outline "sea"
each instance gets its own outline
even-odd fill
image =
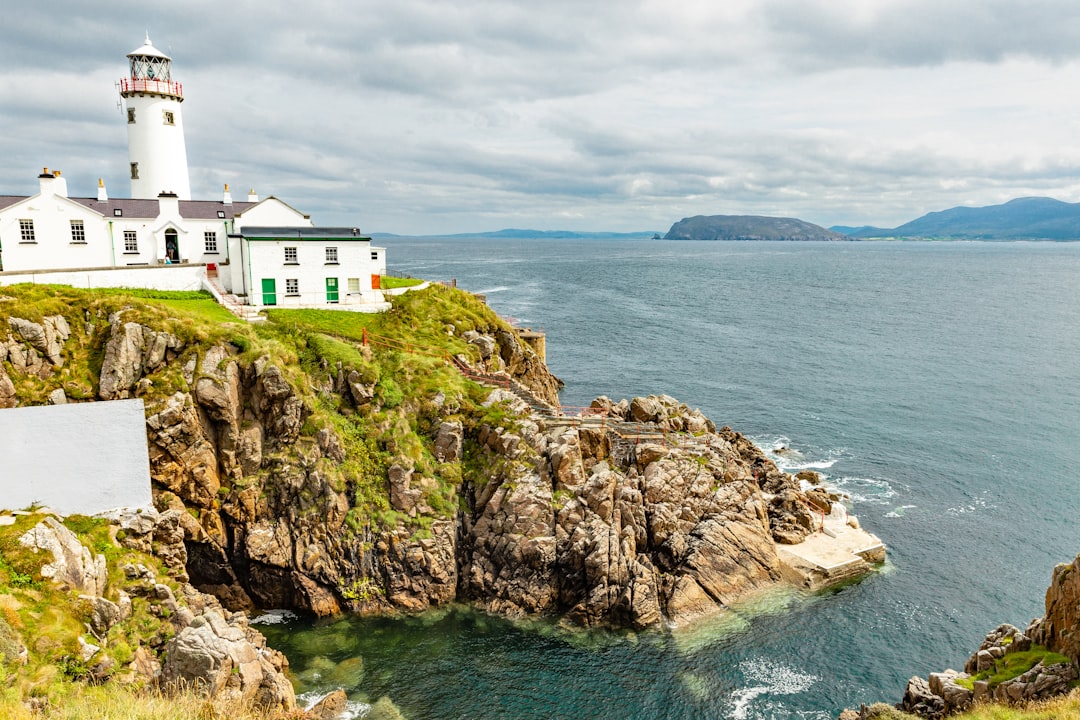
[[[410,618],[348,618],[317,622],[280,613],[264,616],[260,626],[289,657],[301,697],[309,701],[338,685],[348,689],[353,717],[361,717],[378,697],[388,696],[409,720],[444,718],[571,719],[733,718],[737,720],[835,718],[843,708],[876,701],[898,702],[909,677],[961,666],[986,633],[1005,621],[1022,627],[1040,614],[1053,567],[1080,553],[1080,242],[695,242],[636,240],[386,238],[389,273],[445,281],[484,296],[491,308],[520,325],[547,332],[547,364],[564,382],[563,405],[585,406],[594,398],[668,394],[752,438],[785,470],[813,469],[846,498],[851,511],[889,546],[889,561],[880,571],[838,590],[810,595],[790,591],[768,594],[687,629],[637,632],[572,632],[544,618],[516,624],[457,606]]]

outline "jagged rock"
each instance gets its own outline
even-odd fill
[[[122,619],[124,614],[118,605],[102,597],[90,595],[81,595],[80,599],[84,601],[89,605],[88,622],[91,631],[99,640],[103,639],[110,628]]]
[[[920,677],[912,677],[908,681],[900,707],[905,711],[929,718],[938,718],[943,716],[945,709],[945,704],[943,699],[931,691],[928,681]]]
[[[412,487],[411,482],[413,470],[395,463],[388,470],[390,497],[390,503],[392,508],[415,517],[417,506],[423,493],[421,489]]]
[[[75,534],[64,526],[55,517],[47,517],[18,539],[21,544],[36,551],[42,550],[51,553],[53,561],[42,566],[41,576],[58,584],[94,597],[102,596],[108,580],[105,556],[95,555],[82,545]]]
[[[167,399],[159,409],[147,418],[147,429],[152,478],[197,507],[208,508],[212,506],[221,485],[217,453],[190,395],[185,393],[176,393]]]
[[[158,368],[170,354],[174,355],[182,349],[183,343],[174,335],[158,332],[135,322],[121,323],[121,313],[115,313],[110,316],[110,337],[106,344],[100,376],[99,397],[106,400],[130,397],[137,383],[147,371]]]
[[[467,342],[475,347],[479,350],[481,358],[486,361],[491,358],[496,348],[496,341],[493,337],[485,335],[475,334],[475,337],[470,338],[466,338]]]
[[[1054,568],[1051,582],[1045,595],[1045,612],[1042,622],[1033,628],[1032,640],[1064,655],[1076,662],[1080,661],[1080,555],[1070,563],[1059,564]]]
[[[17,403],[16,389],[13,382],[0,365],[0,409],[16,407]]]
[[[1002,624],[986,635],[980,646],[966,662],[964,671],[969,674],[974,674],[987,669],[1008,652],[1016,652],[1029,650],[1032,644],[1032,640],[1020,630],[1011,624]]]
[[[236,614],[228,622],[218,610],[209,609],[198,616],[166,644],[161,675],[163,682],[170,686],[185,685],[199,687],[220,706],[246,702],[270,711],[289,711],[295,707],[295,697],[291,685],[282,672],[287,663],[281,654],[266,647],[264,637],[247,627],[246,617]]]
[[[454,462],[461,458],[463,438],[463,427],[461,421],[448,421],[440,424],[436,433],[434,445],[434,453],[437,460],[441,462]]]
[[[338,689],[328,694],[321,699],[312,707],[306,711],[305,720],[338,720],[342,715],[346,708],[347,700],[347,696],[344,690]]]
[[[58,388],[50,392],[47,401],[49,405],[58,405],[67,404],[68,400],[65,392],[62,388]]]

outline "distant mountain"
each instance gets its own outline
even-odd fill
[[[509,228],[495,231],[472,233],[461,233],[441,235],[400,235],[389,233],[371,233],[372,238],[429,238],[452,239],[633,239],[650,238],[657,234],[654,230],[627,233],[605,232],[581,232],[558,230],[548,231]]]
[[[805,221],[789,218],[755,216],[717,215],[685,218],[675,223],[664,237],[665,240],[783,240],[798,241],[821,240],[845,240],[850,239],[842,234]]]
[[[1080,240],[1080,203],[1069,203],[1045,197],[1027,197],[1012,200],[1003,204],[983,207],[956,207],[938,212],[932,212],[893,229],[867,227],[863,228],[844,228],[845,232],[853,237],[941,238],[995,240],[1037,239],[1056,240]]]

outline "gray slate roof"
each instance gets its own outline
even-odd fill
[[[159,215],[158,199],[141,199],[119,198],[100,202],[95,198],[69,197],[68,199],[108,217],[115,217],[115,209],[120,209],[124,218],[154,219]],[[223,211],[226,219],[233,219],[236,214],[242,213],[257,204],[252,202],[235,202],[228,204],[218,201],[193,200],[195,201],[179,201],[179,209],[181,217],[187,219],[219,219],[218,212]],[[33,196],[10,196],[0,195],[0,210]]]

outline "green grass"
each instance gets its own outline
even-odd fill
[[[961,678],[954,681],[959,685],[968,689],[972,689],[976,681],[988,681],[991,688],[1016,677],[1030,670],[1041,662],[1046,666],[1071,662],[1068,658],[1038,645],[1033,645],[1031,649],[1026,651],[1009,653],[995,662],[993,666],[968,678]]]
[[[395,289],[405,287],[413,287],[422,284],[425,280],[414,278],[403,278],[385,275],[380,277],[380,287],[383,289]]]

